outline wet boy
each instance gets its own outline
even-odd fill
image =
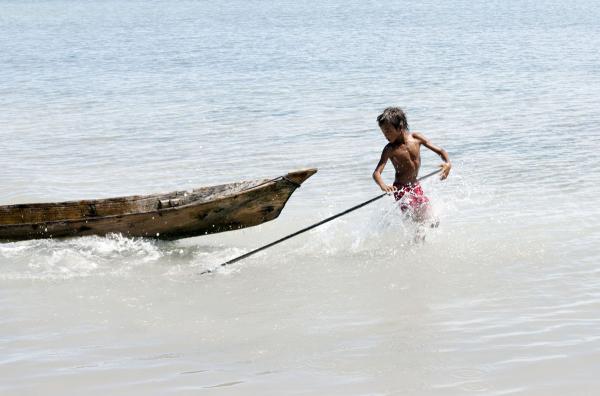
[[[389,143],[384,148],[380,160],[373,174],[373,178],[382,190],[394,194],[396,200],[400,202],[400,207],[403,212],[408,212],[414,220],[421,222],[429,218],[429,200],[424,194],[417,178],[421,162],[420,155],[420,147],[423,145],[437,154],[443,159],[444,163],[440,165],[442,169],[440,178],[443,180],[447,178],[451,168],[450,160],[446,151],[430,142],[425,136],[419,133],[410,133],[406,117],[402,109],[398,107],[387,107],[377,119],[380,128]],[[388,160],[392,162],[395,169],[395,179],[393,185],[384,184],[381,174]]]

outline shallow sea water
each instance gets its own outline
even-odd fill
[[[157,192],[282,174],[300,167],[320,168],[292,197],[278,220],[241,231],[169,242],[111,237],[0,243],[0,393],[14,395],[63,394],[276,394],[387,395],[525,394],[530,395],[596,394],[600,388],[596,370],[600,361],[599,183],[600,7],[596,2],[518,1],[376,2],[233,2],[217,4],[201,1],[3,1],[0,9],[0,204],[51,201]],[[422,132],[449,152],[455,166],[448,181],[428,179],[423,185],[442,223],[428,233],[425,245],[412,244],[414,229],[403,221],[390,197],[209,276],[198,276],[201,271],[379,194],[370,176],[385,142],[375,123],[376,116],[389,104],[405,107],[412,130]],[[432,153],[423,152],[423,174],[440,163]]]

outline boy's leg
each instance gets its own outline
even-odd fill
[[[439,224],[439,220],[434,214],[430,206],[426,206],[428,207],[423,207],[416,210],[412,211],[411,216],[411,220],[416,223],[421,227],[436,228]]]
[[[426,196],[422,196],[419,203],[412,208],[411,215],[411,219],[416,223],[418,223],[418,227],[424,232],[425,227],[433,228],[437,228],[440,222],[438,217],[435,214]]]

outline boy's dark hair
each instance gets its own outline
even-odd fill
[[[388,107],[377,117],[377,121],[380,127],[385,123],[388,123],[395,127],[396,129],[409,131],[409,128],[404,111],[398,107]]]

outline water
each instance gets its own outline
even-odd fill
[[[600,387],[596,371],[600,358],[599,206],[600,90],[600,6],[593,1],[410,2],[228,2],[4,1],[0,2],[0,203],[37,202],[157,192],[281,174],[300,167],[318,167],[320,171],[293,195],[279,220],[236,232],[170,242],[110,237],[0,244],[0,389],[3,394],[229,394],[470,394],[594,394]],[[212,275],[197,276],[203,270],[378,194],[370,176],[385,142],[374,121],[382,109],[393,104],[405,107],[412,130],[420,131],[449,152],[455,166],[448,181],[427,180],[424,184],[442,224],[428,233],[425,246],[411,244],[413,229],[401,220],[391,200],[382,201]],[[431,152],[423,152],[423,173],[440,163]]]

